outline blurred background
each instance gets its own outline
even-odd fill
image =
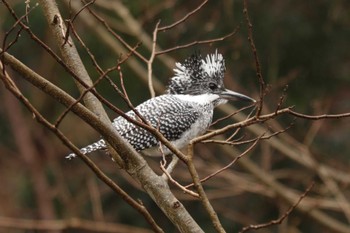
[[[314,180],[315,185],[308,195],[282,223],[262,229],[257,232],[350,232],[350,172],[350,119],[346,118],[314,121],[282,115],[263,124],[243,129],[236,137],[247,139],[256,137],[265,132],[272,133],[293,125],[284,133],[260,142],[252,151],[229,169],[209,180],[205,185],[209,197],[227,232],[238,232],[243,226],[267,222],[282,216]],[[93,224],[97,221],[110,224],[104,232],[150,232],[147,222],[108,187],[79,159],[68,161],[63,158],[70,152],[56,136],[35,121],[30,113],[1,85],[0,139],[0,232],[87,232],[83,227],[69,228],[38,228],[39,224],[30,220],[49,220],[58,225],[74,218]],[[264,105],[264,114],[274,112],[287,84],[286,97],[283,107],[294,106],[294,110],[301,113],[313,115],[350,112],[350,1],[319,1],[257,0],[248,2],[248,10],[253,26],[253,33],[264,79],[269,86]],[[249,42],[242,1],[224,0],[208,2],[198,11],[178,26],[157,34],[157,52],[192,42],[220,38],[236,30],[235,34],[222,41],[196,45],[157,56],[153,64],[154,83],[157,96],[163,93],[177,61],[182,62],[196,50],[204,54],[218,51],[224,55],[227,69],[225,81],[226,87],[258,99],[259,95],[259,85],[256,76],[255,62]],[[162,0],[127,1],[99,0],[89,7],[132,47],[141,42],[138,50],[146,59],[150,57],[153,30],[159,19],[161,26],[172,24],[199,6],[202,1]],[[22,30],[21,35],[8,52],[41,75],[75,97],[80,96],[71,76],[44,50]],[[74,21],[75,28],[103,70],[114,66],[127,51],[106,27],[85,9]],[[125,172],[120,170],[102,153],[94,153],[91,157],[108,175],[133,197],[142,201],[166,232],[176,232],[176,229],[153,202]],[[226,165],[236,156],[245,150],[249,145],[231,147],[212,144],[201,144],[196,146],[196,165],[202,178]],[[147,81],[147,64],[134,56],[121,65],[126,89],[133,104],[137,105],[150,97]],[[9,68],[8,71],[24,94],[51,123],[66,109],[54,100],[26,82]],[[59,127],[70,140],[80,147],[96,140],[99,136],[93,129],[70,112]],[[28,16],[30,29],[54,51],[60,53],[48,29],[48,25],[40,5],[31,11]],[[206,214],[199,202],[173,186],[174,192],[202,227],[209,232],[213,230]],[[96,88],[103,96],[122,109],[128,110],[122,99],[113,89],[107,81],[102,81]],[[0,6],[1,43],[16,21],[2,2]],[[80,1],[58,0],[57,4],[64,18],[68,19],[83,6]],[[94,81],[99,75],[84,48],[75,40],[87,70]],[[183,184],[190,183],[190,176],[184,165],[180,164],[174,172],[174,178]],[[24,15],[27,9],[24,1],[12,0],[9,3],[19,17]],[[215,113],[215,119],[235,111],[240,105],[226,105]],[[244,118],[250,111],[246,110],[234,119],[227,119],[216,126],[221,127]],[[159,159],[147,159],[154,169],[159,171]],[[5,45],[16,38],[17,28],[8,35]],[[116,83],[120,82],[118,72],[109,75]],[[106,108],[112,120],[117,114]],[[37,1],[29,1],[32,8]]]

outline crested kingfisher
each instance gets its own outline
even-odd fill
[[[225,62],[223,56],[216,51],[214,54],[209,54],[204,58],[198,53],[193,54],[182,63],[175,63],[174,75],[171,79],[167,90],[165,94],[152,98],[139,105],[135,108],[143,117],[147,121],[154,127],[168,140],[178,149],[184,148],[192,139],[205,133],[212,121],[214,108],[219,105],[225,103],[229,100],[243,101],[254,103],[255,100],[245,95],[226,89],[223,82],[225,71]],[[159,140],[151,133],[119,116],[113,120],[113,125],[117,131],[126,141],[132,145],[134,149],[142,154],[150,156],[161,156],[163,152],[166,155],[171,153],[169,149],[164,146],[161,151],[159,148]],[[100,140],[85,147],[80,149],[81,153],[86,154],[99,150],[106,149],[106,142],[101,138]],[[134,119],[137,119],[137,115],[131,110],[125,114]],[[77,156],[72,152],[66,158],[70,159]]]

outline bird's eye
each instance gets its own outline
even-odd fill
[[[209,83],[209,87],[212,91],[213,90],[217,89],[217,85],[214,83]]]

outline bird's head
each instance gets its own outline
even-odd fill
[[[208,54],[204,60],[201,55],[202,54],[196,53],[186,59],[184,63],[176,63],[176,67],[174,70],[175,74],[172,78],[168,87],[168,94],[184,94],[193,95],[210,94],[217,95],[220,103],[224,103],[227,100],[242,100],[251,102],[255,102],[255,100],[249,97],[239,93],[226,89],[223,82],[225,70],[225,62],[223,56],[216,51],[214,54]]]

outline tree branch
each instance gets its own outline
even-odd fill
[[[174,224],[178,228],[180,232],[203,232],[184,207],[171,192],[167,183],[162,178],[155,174],[153,170],[148,166],[143,158],[127,143],[123,139],[119,140],[114,128],[110,124],[106,124],[98,119],[96,115],[91,112],[81,104],[79,103],[72,107],[72,111],[86,122],[102,135],[110,143],[112,147],[119,151],[123,158],[128,158],[125,167],[127,172],[134,178],[139,181],[144,189]],[[47,80],[35,73],[29,68],[19,61],[7,53],[2,53],[3,61],[28,81],[67,107],[71,106],[76,100],[62,90],[57,87]],[[74,152],[79,152],[79,150],[75,150]]]

